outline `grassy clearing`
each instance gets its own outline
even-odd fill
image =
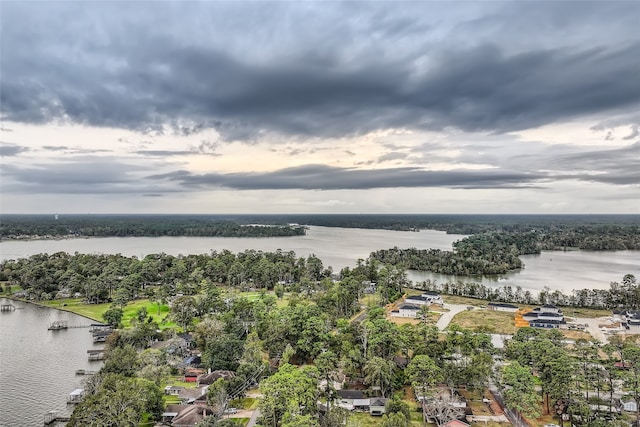
[[[612,312],[608,310],[603,310],[584,308],[580,308],[562,307],[562,310],[565,316],[570,317],[595,318],[604,317],[608,317],[612,315]]]
[[[487,300],[473,298],[453,295],[442,294],[443,302],[450,304],[456,304],[474,306],[478,307],[480,306],[484,306],[488,304]]]
[[[378,417],[372,416],[367,412],[355,412],[350,415],[347,425],[356,425],[360,427],[378,427],[382,426],[383,417]],[[421,427],[424,425],[430,427],[436,425],[431,423],[423,424],[422,419],[422,413],[415,411],[411,411],[410,414],[409,427]]]
[[[172,395],[163,395],[162,399],[165,406],[171,404],[179,404],[182,402],[181,401],[178,396]]]
[[[165,304],[158,306],[157,303],[146,300],[137,300],[130,302],[124,307],[123,312],[122,324],[125,328],[131,326],[131,322],[140,308],[146,308],[148,315],[152,317],[159,325],[160,329],[176,328],[176,323],[168,320],[169,307]],[[46,301],[39,303],[46,306],[71,312],[81,315],[99,322],[104,322],[103,315],[112,305],[108,303],[100,304],[85,304],[82,299],[76,299],[70,298],[51,301]]]
[[[110,308],[110,304],[85,304],[82,299],[74,298],[70,298],[66,299],[62,299],[50,301],[45,301],[39,302],[39,304],[66,311],[72,312],[99,322],[104,322],[102,315]]]
[[[398,325],[408,324],[412,324],[416,325],[422,323],[421,319],[411,318],[395,317],[391,316],[387,316],[387,320]],[[429,318],[428,323],[431,325],[435,325],[435,324],[441,316],[443,314],[439,313],[429,312],[427,317]]]
[[[148,315],[152,317],[154,321],[156,321],[161,329],[176,328],[176,324],[168,319],[169,309],[168,305],[158,305],[157,303],[146,300],[138,300],[136,301],[130,302],[123,308],[123,314],[122,323],[124,327],[130,327],[132,319],[134,318],[138,310],[142,308],[146,308]]]
[[[166,385],[170,386],[174,386],[188,388],[196,388],[196,383],[194,382],[188,382],[182,381],[183,377],[179,376],[177,377],[173,377],[172,380],[168,381],[167,383],[163,385],[163,389]]]
[[[259,403],[258,399],[249,397],[245,397],[247,398],[241,398],[233,400],[229,402],[229,406],[241,409],[245,409],[249,410],[256,409]]]
[[[594,339],[593,338],[590,333],[584,331],[572,330],[560,330],[560,331],[564,336],[565,338],[573,340],[584,339],[589,341]]]
[[[451,324],[455,324],[463,328],[470,329],[475,331],[502,334],[514,334],[516,330],[514,322],[515,317],[513,313],[485,310],[468,310],[458,314],[452,319]]]
[[[366,294],[360,299],[360,303],[365,306],[368,307],[376,307],[380,305],[380,301],[381,299],[380,295],[376,294]]]
[[[234,424],[240,427],[243,427],[247,425],[250,419],[248,418],[237,418],[229,417],[225,419],[227,419],[232,420]]]
[[[237,297],[241,297],[245,298],[249,301],[255,301],[260,299],[264,295],[270,295],[276,297],[276,304],[279,308],[287,306],[291,297],[291,293],[285,293],[282,298],[277,298],[274,291],[247,291],[245,292],[233,292],[231,296]]]

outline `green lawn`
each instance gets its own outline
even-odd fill
[[[229,403],[228,407],[233,407],[241,409],[253,409],[257,408],[259,402],[257,398],[252,398],[246,397],[248,398],[242,398],[233,400]]]
[[[236,425],[240,427],[243,427],[247,425],[249,421],[249,418],[228,418],[228,419],[233,421],[235,424]]]
[[[459,313],[451,320],[451,325],[455,324],[463,328],[489,333],[508,334],[515,334],[514,314],[512,313],[488,310],[480,309],[475,310],[470,310]]]
[[[245,292],[240,292],[234,293],[234,296],[243,297],[250,301],[254,301],[260,299],[263,294],[269,295],[276,296],[273,291],[261,292],[263,291],[249,291]],[[276,297],[277,298],[276,303],[277,307],[282,307],[287,306],[290,298],[290,293],[285,293],[281,299]]]
[[[372,416],[367,412],[355,412],[350,415],[347,426],[354,425],[361,427],[378,427],[382,426],[383,417]],[[422,419],[422,415],[418,412],[412,411],[410,414],[410,421],[408,425],[410,427],[422,427],[423,425],[430,426],[434,426],[434,424],[423,424]]]
[[[131,327],[131,321],[135,316],[137,311],[142,307],[146,307],[148,315],[152,317],[159,325],[160,329],[166,329],[176,327],[174,322],[168,321],[167,316],[169,312],[169,308],[166,304],[160,305],[158,315],[158,303],[147,300],[137,300],[128,303],[123,310],[123,314],[122,323],[124,327]],[[70,298],[51,301],[44,301],[39,303],[43,305],[75,313],[100,322],[104,321],[102,316],[112,305],[108,303],[102,304],[84,304],[82,299],[76,299]]]

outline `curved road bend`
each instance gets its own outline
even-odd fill
[[[444,331],[455,315],[466,310],[467,310],[467,305],[455,304],[449,304],[445,303],[442,307],[449,310],[448,312],[444,312],[437,322],[436,325],[440,331]]]

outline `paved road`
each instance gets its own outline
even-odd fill
[[[252,415],[247,424],[247,427],[254,427],[256,424],[257,420],[260,415],[260,413],[259,409],[256,408]]]
[[[586,331],[590,333],[592,337],[605,344],[609,341],[608,340],[607,336],[599,329],[598,325],[608,323],[609,318],[574,318],[577,323],[587,324]]]
[[[439,330],[444,330],[449,324],[455,315],[466,310],[468,305],[452,304],[448,304],[444,303],[443,308],[450,310],[448,312],[444,312],[438,320],[436,324]]]

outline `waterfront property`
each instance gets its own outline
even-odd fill
[[[70,421],[70,417],[66,415],[62,415],[57,412],[59,411],[50,411],[44,415],[44,425],[50,425],[56,423],[66,422]]]
[[[426,291],[418,296],[407,296],[405,300],[406,303],[417,305],[426,305],[437,304],[441,305],[444,303],[441,296],[437,292]]]
[[[85,394],[85,390],[81,388],[80,388],[73,390],[69,395],[67,401],[68,404],[75,404],[80,403],[83,401]]]

